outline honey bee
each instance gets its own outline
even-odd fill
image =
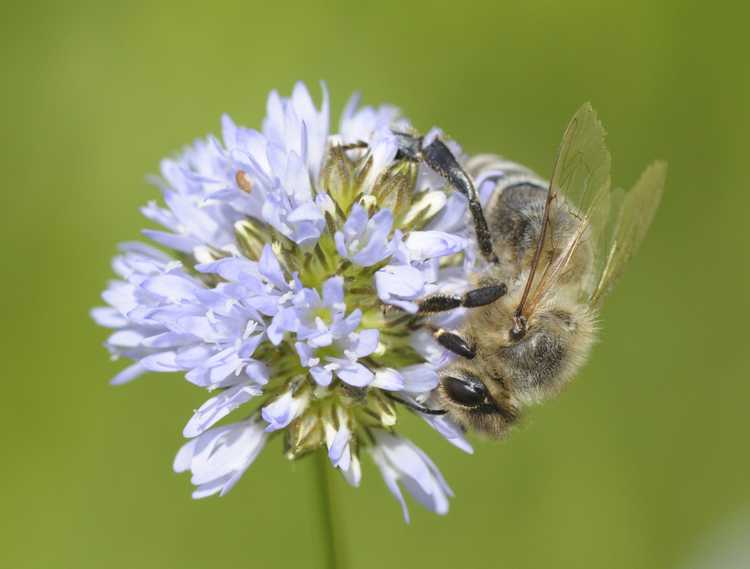
[[[630,192],[610,188],[610,155],[605,145],[605,132],[592,107],[588,103],[579,109],[565,130],[548,184],[525,168],[496,156],[482,155],[469,160],[465,170],[439,138],[425,145],[422,138],[400,133],[400,157],[425,163],[467,197],[478,248],[484,261],[482,269],[468,277],[474,288],[463,295],[433,295],[422,300],[418,311],[426,315],[463,306],[470,309],[458,331],[434,330],[437,341],[459,357],[440,371],[439,385],[429,402],[426,412],[447,413],[461,426],[498,439],[517,421],[521,408],[554,395],[575,375],[589,354],[596,335],[598,313],[601,303],[642,241],[658,207],[665,182],[666,164],[658,161],[647,168]],[[496,187],[483,209],[474,181],[495,180]]]

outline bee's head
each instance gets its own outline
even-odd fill
[[[447,411],[452,418],[464,428],[484,434],[492,438],[498,438],[504,435],[517,417],[517,412],[504,391],[502,384],[496,380],[490,383],[492,390],[472,371],[463,367],[450,366],[440,378],[440,384],[437,392],[441,407]]]
[[[494,438],[501,437],[516,420],[519,406],[538,401],[558,391],[582,364],[593,342],[594,323],[592,313],[583,305],[559,305],[539,310],[530,318],[524,336],[515,339],[504,331],[510,329],[495,323],[494,329],[483,320],[474,317],[463,333],[475,356],[458,358],[441,371],[437,393],[440,407],[444,409],[464,428],[474,430]]]

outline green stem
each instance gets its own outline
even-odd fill
[[[316,454],[318,492],[320,496],[320,508],[322,520],[322,527],[325,539],[326,566],[330,569],[338,569],[346,566],[342,559],[343,552],[337,547],[337,543],[343,543],[342,529],[336,523],[335,500],[331,476],[332,468],[324,446]]]

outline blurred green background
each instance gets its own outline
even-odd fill
[[[337,483],[341,546],[353,567],[682,568],[706,557],[715,568],[727,566],[703,551],[727,532],[750,527],[750,460],[747,441],[750,394],[748,354],[748,163],[750,122],[747,11],[740,4],[636,1],[606,6],[599,2],[438,3],[376,2],[182,2],[4,2],[0,10],[2,148],[2,341],[4,372],[0,482],[0,568],[165,568],[322,566],[324,544],[311,462],[286,463],[277,447],[266,451],[227,498],[191,501],[189,479],[170,470],[183,424],[206,394],[175,376],[150,376],[118,390],[107,381],[121,366],[110,362],[101,344],[106,334],[87,317],[110,274],[109,262],[118,241],[134,239],[145,223],[137,208],[158,194],[143,178],[156,170],[160,159],[198,136],[218,131],[222,111],[246,125],[259,125],[269,89],[290,93],[294,80],[327,80],[337,114],[352,90],[362,89],[367,103],[394,102],[422,129],[438,124],[470,150],[502,152],[547,174],[565,122],[582,102],[591,100],[609,130],[616,182],[630,186],[647,162],[662,157],[671,164],[666,196],[647,242],[604,310],[602,340],[579,379],[560,398],[534,410],[510,440],[499,444],[478,441],[471,458],[445,443],[420,422],[409,418],[404,429],[437,461],[456,493],[450,514],[441,518],[412,505],[413,524],[406,526],[373,465],[366,462],[363,486],[356,490]]]

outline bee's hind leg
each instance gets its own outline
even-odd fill
[[[494,250],[491,235],[483,212],[478,193],[469,175],[466,173],[448,147],[437,137],[424,146],[424,137],[416,137],[405,133],[393,132],[399,141],[399,148],[396,158],[425,163],[447,181],[451,187],[468,198],[468,206],[473,220],[478,248],[486,262],[496,264],[500,262]]]
[[[430,313],[441,312],[461,307],[470,308],[485,306],[494,302],[507,293],[507,288],[505,284],[492,285],[478,288],[469,291],[462,295],[447,295],[437,294],[429,296],[418,302],[418,314]]]

